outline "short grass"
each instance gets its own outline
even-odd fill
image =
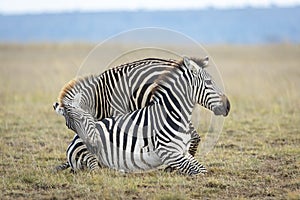
[[[230,115],[226,118],[222,133],[215,148],[204,157],[197,153],[197,158],[207,165],[209,173],[203,176],[188,177],[172,173],[165,173],[160,170],[139,174],[123,174],[105,168],[95,173],[83,172],[73,174],[68,171],[53,173],[54,166],[65,161],[65,150],[73,135],[64,125],[64,120],[53,112],[52,106],[63,84],[75,76],[79,65],[93,46],[89,44],[34,44],[30,45],[2,44],[0,48],[0,172],[1,179],[0,186],[1,199],[299,199],[300,189],[299,163],[300,149],[300,45],[239,46],[208,46],[207,49],[217,64],[222,75],[227,94],[231,101],[232,107]]]

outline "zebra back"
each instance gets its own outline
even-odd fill
[[[91,75],[74,79],[67,83],[62,89],[58,98],[59,108],[63,108],[65,103],[73,103],[75,94],[80,93],[82,94],[82,100],[79,106],[90,113],[97,120],[112,116],[113,115],[119,113],[126,113],[143,107],[151,102],[152,90],[156,85],[155,80],[159,78],[162,74],[166,73],[178,65],[177,61],[154,58],[149,58],[125,64],[108,70],[97,76]]]

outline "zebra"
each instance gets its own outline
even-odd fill
[[[143,107],[147,105],[151,100],[153,84],[156,79],[164,73],[166,73],[172,69],[177,63],[172,60],[167,60],[155,58],[148,58],[121,65],[108,70],[97,76],[93,76],[93,75],[78,79],[72,80],[64,87],[59,96],[61,96],[67,91],[67,95],[71,96],[75,93],[79,91],[84,95],[84,103],[83,107],[91,113],[95,120],[100,120],[106,117],[114,116],[120,113],[124,114]],[[67,162],[56,167],[57,171],[66,169],[71,167],[72,171],[77,171],[83,169],[87,169],[94,170],[100,167],[97,163],[97,159],[91,159],[94,154],[89,153],[84,143],[79,137],[75,135],[67,150]],[[198,146],[200,142],[200,137],[190,121],[190,128],[189,130],[193,137],[192,144],[190,150],[191,155],[195,155]],[[56,102],[53,106],[57,113],[63,115],[63,108],[60,103]],[[70,90],[69,90],[73,85],[77,85]]]
[[[76,132],[86,145],[89,151],[97,156],[98,160],[102,166],[126,172],[135,172],[152,170],[162,165],[166,165],[179,170],[183,174],[193,175],[206,172],[206,168],[195,159],[188,151],[191,143],[192,137],[188,132],[193,108],[195,104],[199,104],[211,110],[217,115],[227,116],[230,109],[230,104],[228,99],[218,88],[215,83],[205,69],[197,64],[194,60],[184,57],[169,73],[165,73],[155,81],[156,86],[152,90],[152,100],[147,106],[125,114],[120,114],[97,121],[93,117],[89,112],[83,109],[83,96],[80,92],[76,93],[71,97],[66,95],[61,96],[61,101],[64,108],[64,115],[67,127]]]
[[[86,146],[77,134],[75,134],[72,140],[72,141],[69,145],[66,152],[68,161],[67,162],[60,165],[55,168],[55,171],[59,171],[64,170],[70,167],[71,167],[71,172],[75,173],[80,170],[84,170],[87,169],[91,171],[97,170],[101,168],[101,166],[96,157],[87,150]]]

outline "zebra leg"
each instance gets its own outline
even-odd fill
[[[54,170],[56,171],[54,172],[62,171],[69,168],[70,166],[69,162],[65,162],[67,163],[64,163],[60,165],[56,166]]]
[[[163,151],[162,151],[158,154],[161,158],[164,164],[165,164],[180,171],[179,172],[183,174],[193,175],[201,173],[205,173],[207,172],[206,168],[195,159],[192,155],[188,153],[184,155],[183,154],[171,152],[167,150]]]
[[[73,139],[72,141],[69,145],[67,149],[66,155],[67,155],[68,162],[73,171],[79,171],[87,169],[87,170],[92,171],[100,168],[100,165],[95,155],[89,152],[86,145],[84,143],[82,139],[76,134],[75,134]]]
[[[191,143],[188,151],[189,153],[190,154],[194,157],[197,151],[199,144],[201,140],[200,136],[199,135],[195,129],[193,129],[191,135],[192,139],[191,137]]]
[[[191,154],[194,157],[197,151],[199,144],[201,140],[200,136],[199,135],[195,129],[194,128],[192,124],[192,122],[190,122],[189,127],[190,128],[187,134],[191,134],[191,143],[188,151],[190,155]],[[166,172],[172,172],[176,170],[177,169],[170,166],[168,166],[163,170]]]
[[[201,140],[200,136],[199,135],[195,129],[192,122],[190,120],[189,125],[188,135],[189,134],[191,134],[191,142],[188,152],[189,150],[189,153],[193,156],[195,156],[196,153],[200,142]]]
[[[89,171],[94,171],[100,169],[101,167],[101,166],[96,157],[94,157],[96,156],[90,153],[87,153],[89,154],[85,156],[87,156],[86,165],[87,169],[91,170]]]
[[[192,155],[188,154],[184,156],[183,156],[177,159],[180,161],[173,164],[173,166],[177,168],[180,172],[184,174],[193,175],[201,173],[203,173],[203,174],[207,172],[206,168],[195,159]]]

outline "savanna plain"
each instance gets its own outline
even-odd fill
[[[161,170],[137,174],[123,174],[106,168],[93,173],[86,171],[73,174],[68,170],[54,173],[55,166],[65,161],[65,151],[73,136],[72,132],[66,128],[64,120],[53,111],[52,105],[56,100],[61,87],[76,75],[79,67],[84,59],[94,46],[93,44],[0,44],[0,190],[0,199],[300,199],[300,175],[299,171],[300,143],[300,46],[291,44],[269,45],[209,45],[205,47],[216,64],[224,82],[226,93],[231,102],[231,112],[225,120],[222,132],[215,146],[209,153],[204,155],[199,151],[195,157],[208,168],[208,174],[190,177],[174,173],[168,173]],[[116,44],[106,48],[105,54],[110,54],[123,46]],[[205,143],[205,124],[197,128]],[[99,67],[107,55],[98,57]]]

